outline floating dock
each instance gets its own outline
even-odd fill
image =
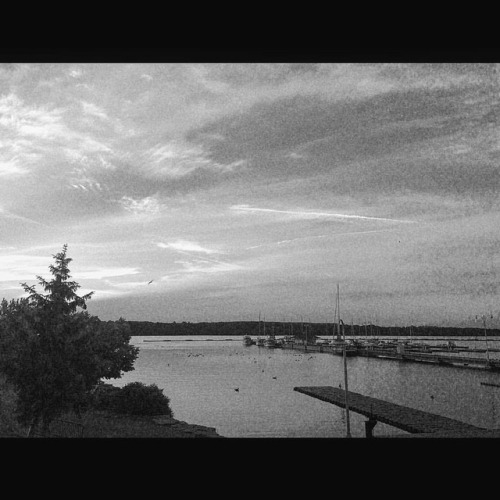
[[[370,418],[365,424],[366,430],[366,437],[373,437],[372,432],[377,422],[381,422],[413,434],[420,434],[424,437],[458,437],[500,437],[500,431],[492,431],[453,419],[414,409],[357,393],[348,390],[348,409]],[[345,390],[328,386],[309,386],[307,387],[293,387],[295,391],[332,404],[345,409]]]
[[[325,344],[307,344],[309,345],[294,343],[295,344],[289,343],[281,346],[281,348],[294,350],[306,352],[317,352],[335,354],[339,355],[343,355],[343,349],[341,346],[337,346]],[[358,355],[357,349],[348,348],[346,352],[346,356],[353,356]]]
[[[403,362],[413,362],[434,364],[444,366],[451,366],[460,368],[479,369],[483,369],[495,371],[500,371],[500,360],[475,357],[458,354],[449,351],[445,353],[419,351],[412,349],[408,349],[403,352],[398,352],[397,349],[381,348],[371,347],[373,348],[363,348],[351,349],[346,352],[346,356],[351,356],[372,357],[382,359],[388,359]],[[305,352],[313,352],[328,353],[342,355],[343,351],[342,347],[337,346],[289,343],[282,346],[282,348]]]
[[[358,356],[371,357],[390,359],[401,361],[437,364],[437,365],[450,366],[474,369],[486,369],[496,371],[500,371],[500,360],[496,359],[495,360],[470,356],[456,355],[452,354],[440,355],[436,353],[432,353],[415,351],[407,351],[403,353],[399,353],[394,350],[372,349],[358,349]]]

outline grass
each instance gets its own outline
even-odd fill
[[[103,412],[95,412],[90,412],[83,416],[84,428],[83,437],[98,438],[185,438],[193,436],[185,432],[155,423],[151,417],[136,416],[130,415],[120,415]]]
[[[27,430],[26,428],[18,423],[15,417],[16,394],[10,385],[6,382],[4,377],[0,374],[0,437],[19,437],[26,436]]]
[[[153,418],[144,416],[123,415],[102,411],[90,410],[82,415],[81,419],[72,414],[64,415],[63,419],[71,422],[84,424],[82,437],[91,438],[188,438],[195,437],[194,433],[195,427],[187,425],[160,425],[154,422]],[[20,425],[15,418],[16,393],[6,382],[4,378],[0,375],[0,437],[18,438],[27,437],[28,428]],[[59,424],[55,423],[53,426],[55,437],[76,437],[79,426]]]

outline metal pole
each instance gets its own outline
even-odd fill
[[[486,318],[487,317],[483,316],[483,320],[484,330],[486,345],[486,351],[488,363],[490,361],[489,354],[488,340],[487,336],[486,325]]]
[[[340,312],[340,295],[339,284],[337,284],[337,301],[338,323],[338,328],[342,330],[338,332],[343,340],[343,352],[344,374],[345,396],[346,424],[346,434],[349,439],[351,437],[350,428],[349,408],[348,399],[348,385],[346,353],[345,328],[343,323],[341,327]]]
[[[350,438],[351,437],[350,428],[349,405],[348,400],[348,379],[347,374],[346,349],[346,345],[344,341],[343,351],[344,371],[345,394],[345,398],[346,420],[346,433],[348,438]]]

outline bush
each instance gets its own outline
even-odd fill
[[[169,398],[163,394],[163,390],[159,388],[154,384],[148,385],[138,382],[134,382],[126,385],[120,389],[110,384],[100,384],[94,395],[94,408],[123,414],[142,415],[150,416],[153,415],[164,415],[173,416]]]
[[[92,407],[98,410],[113,411],[117,411],[119,404],[118,399],[121,389],[111,384],[100,382],[97,387],[96,391],[94,392],[92,400]]]

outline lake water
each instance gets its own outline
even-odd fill
[[[324,353],[310,353],[243,345],[241,336],[225,340],[218,337],[187,337],[133,337],[131,343],[141,348],[133,371],[123,374],[121,379],[108,381],[119,387],[134,381],[158,385],[169,398],[174,417],[183,421],[215,428],[220,435],[228,437],[346,437],[346,411],[333,405],[293,391],[295,386],[344,385],[343,357]],[[500,373],[478,370],[350,356],[347,360],[349,390],[395,403],[445,416],[490,429],[500,428],[500,388],[481,385],[481,381],[500,384]],[[365,437],[365,417],[350,411],[351,436]],[[405,435],[403,431],[378,422],[374,430],[375,437]],[[488,342],[489,347],[500,348],[500,338]],[[456,342],[484,348],[484,342]],[[498,358],[500,353],[491,353],[490,357]],[[442,339],[429,342],[434,343],[443,343]]]

